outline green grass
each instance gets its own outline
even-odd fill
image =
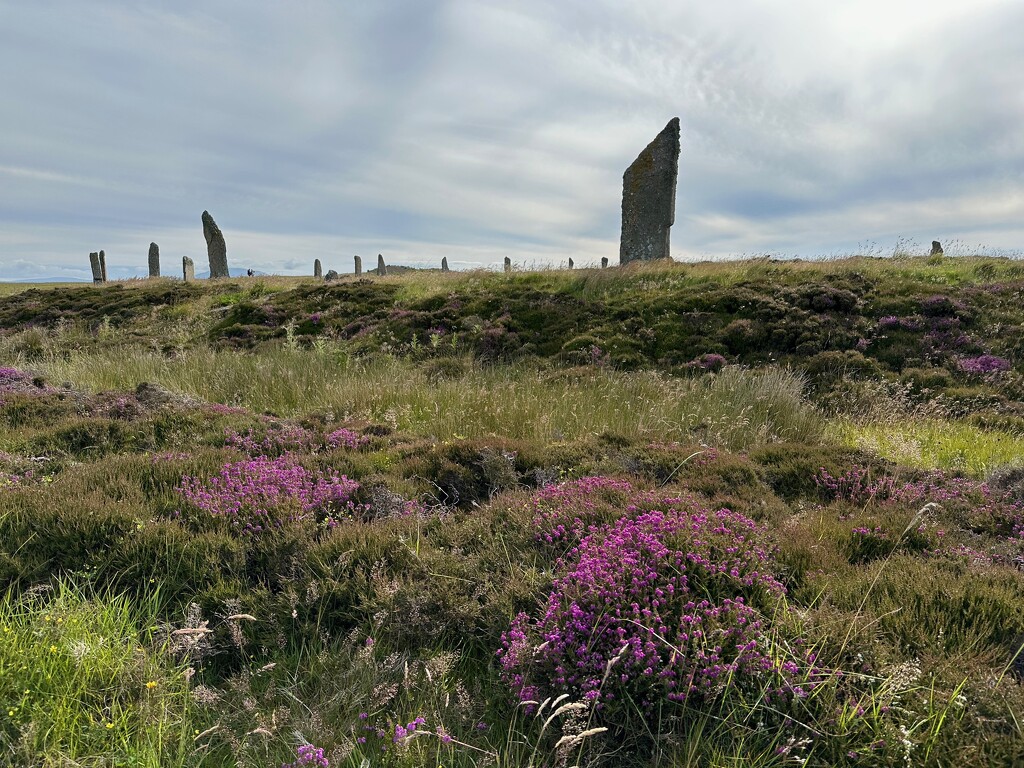
[[[915,467],[960,470],[975,476],[984,476],[998,466],[1020,462],[1024,452],[1024,435],[1005,431],[983,429],[961,421],[932,419],[901,420],[897,418],[891,422],[862,424],[846,420],[832,421],[826,430],[826,436],[846,445],[864,449],[897,463]]]
[[[1021,262],[1006,259],[912,257],[633,265],[628,268],[455,273],[409,272],[331,287],[303,278],[236,279],[175,286],[167,279],[12,296],[33,286],[0,286],[0,365],[22,368],[46,383],[4,373],[0,383],[0,603],[0,764],[58,766],[280,766],[305,742],[324,746],[334,768],[617,766],[923,766],[1024,764],[1020,644],[1024,622],[1017,507],[1007,500],[949,495],[940,505],[818,486],[820,468],[853,487],[858,472],[910,484],[924,468],[954,469],[979,477],[1024,455],[1024,369],[1019,366]],[[639,495],[565,502],[594,524],[633,513],[641,490],[748,516],[763,525],[771,570],[788,591],[756,640],[771,656],[807,671],[808,696],[768,700],[768,677],[743,688],[726,674],[714,696],[648,712],[624,698],[600,712],[546,704],[538,714],[514,702],[495,656],[513,616],[543,612],[554,581],[574,556],[569,544],[539,541],[534,505],[540,484],[594,475],[632,482]],[[299,426],[319,441],[299,443],[291,457],[307,469],[356,479],[360,505],[338,527],[294,526],[255,536],[187,507],[178,490],[185,475],[208,482],[241,454],[225,442],[225,431],[282,437]],[[1001,355],[1012,369],[984,377],[961,370],[962,356]],[[191,397],[165,405],[131,395],[141,381]],[[327,449],[322,438],[343,425],[359,433],[365,445]],[[707,352],[741,363],[701,374],[690,361]],[[421,716],[427,720],[417,737],[395,746],[394,729]],[[186,659],[178,642],[196,628],[210,630]],[[561,754],[554,745],[591,725],[596,731]],[[827,675],[811,687],[810,653]],[[954,472],[941,492],[963,486]]]
[[[94,763],[101,754],[113,764],[154,767],[184,765],[191,750],[191,725],[184,668],[171,662],[161,648],[153,645],[152,624],[156,617],[155,604],[130,604],[126,598],[113,595],[91,595],[63,580],[52,590],[16,598],[9,593],[0,604],[0,754],[7,764],[51,766]]]

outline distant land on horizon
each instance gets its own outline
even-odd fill
[[[0,279],[0,282],[13,283],[91,283],[90,279],[74,277],[42,277],[38,278]],[[247,277],[247,268],[229,268],[230,277]],[[147,279],[149,275],[136,275],[132,276],[108,279],[108,282],[117,282],[121,280],[140,279]],[[196,273],[196,279],[209,279],[210,272]],[[255,269],[253,276],[271,276],[270,274]],[[180,279],[181,275],[161,275],[165,277],[175,277]]]

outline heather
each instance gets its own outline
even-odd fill
[[[830,261],[644,265],[627,269],[444,274],[426,271],[334,283],[285,278],[0,289],[0,764],[348,767],[403,766],[1011,765],[1024,761],[1024,577],[1024,388],[1018,350],[1024,268],[1008,258],[857,258]]]

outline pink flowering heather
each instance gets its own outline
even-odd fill
[[[332,432],[325,437],[325,442],[328,447],[335,449],[342,447],[347,449],[354,450],[367,445],[370,441],[370,437],[366,435],[361,435],[349,429],[341,428]]]
[[[778,689],[796,691],[785,682],[797,671],[795,663],[785,666],[768,654],[764,641],[765,620],[755,606],[774,607],[785,591],[772,574],[773,558],[760,542],[764,532],[751,520],[725,509],[714,512],[698,508],[670,508],[640,511],[590,533],[566,559],[567,567],[555,581],[543,615],[538,620],[521,613],[504,636],[499,656],[504,675],[523,702],[565,692],[606,708],[626,699],[646,712],[665,704],[713,700],[728,686],[743,686],[769,675]]]
[[[310,472],[287,455],[273,459],[262,457],[225,464],[220,473],[207,482],[185,475],[177,491],[195,508],[210,515],[227,519],[233,529],[245,534],[258,534],[279,528],[289,523],[312,521],[330,526],[336,525],[339,520],[362,510],[351,500],[360,485],[344,476],[325,476]]]
[[[329,759],[325,756],[323,748],[313,746],[315,745],[306,744],[299,747],[296,752],[296,760],[291,763],[282,764],[282,768],[306,768],[307,766],[311,768],[330,768]]]
[[[1009,361],[1004,358],[992,355],[980,355],[982,356],[960,358],[957,362],[959,369],[968,373],[977,373],[982,374],[1009,370],[1011,366]]]
[[[633,485],[627,481],[601,477],[587,477],[581,479],[544,487],[534,494],[531,502],[534,514],[533,524],[537,530],[536,539],[551,544],[578,544],[588,530],[599,524],[609,522],[621,515],[624,508],[635,491]]]

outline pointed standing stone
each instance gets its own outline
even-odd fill
[[[378,263],[377,270],[378,276],[387,276],[387,270],[385,262],[381,253],[378,256]]]
[[[149,275],[152,278],[160,276],[159,253],[159,246],[155,243],[151,243],[149,249],[148,257]]]
[[[450,271],[446,257],[443,257],[441,263],[441,268],[442,272],[448,272]]]
[[[89,255],[90,259],[90,263],[94,284],[98,284],[103,283],[103,277],[100,265],[98,252],[91,252]]]
[[[572,270],[574,267],[574,262],[571,256],[568,260],[568,269]]]
[[[315,259],[314,264],[314,278],[322,278],[323,274],[322,271],[322,267],[320,259]]]
[[[100,250],[98,255],[101,275],[102,277],[102,282],[107,282],[107,272],[105,258],[105,254],[104,250]]]
[[[504,257],[504,271],[507,273],[511,272],[512,265],[510,257]]]
[[[607,257],[602,257],[601,262],[601,267],[602,269],[607,268],[608,264],[608,260],[609,261]]]
[[[673,118],[664,129],[640,154],[623,175],[622,220],[620,246],[620,265],[631,261],[670,258],[670,229],[674,221],[675,203],[680,147],[679,118]]]
[[[226,252],[226,244],[222,233],[210,214],[205,210],[202,215],[203,230],[207,245],[211,278],[228,278],[229,274]]]
[[[192,259],[186,256],[187,257],[183,257],[183,278],[184,282],[195,282],[195,274],[194,263]]]
[[[362,266],[361,257],[357,255],[354,258],[354,275],[361,275],[362,271]]]

